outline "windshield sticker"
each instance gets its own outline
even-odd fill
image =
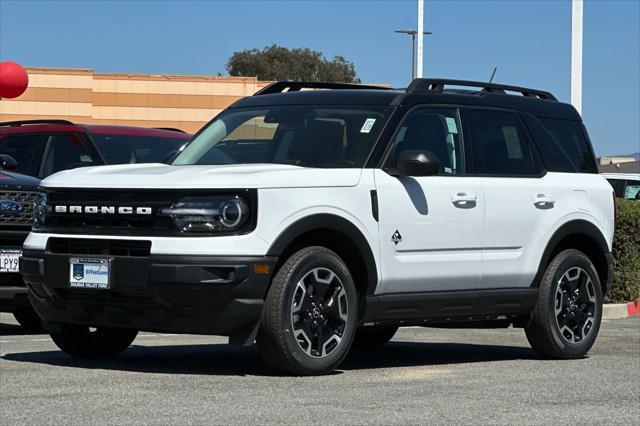
[[[360,133],[370,133],[371,130],[376,121],[377,120],[373,118],[369,118],[367,119],[366,119],[360,131]]]
[[[457,134],[458,132],[457,126],[455,118],[450,117],[446,117],[446,122],[448,129],[449,133],[453,134]]]

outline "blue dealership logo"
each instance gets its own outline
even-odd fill
[[[79,281],[83,279],[84,277],[84,265],[79,263],[75,263],[77,264],[73,264],[73,278]]]
[[[14,201],[8,200],[0,200],[0,213],[7,214],[16,214],[20,213],[23,209],[22,205],[19,203]]]

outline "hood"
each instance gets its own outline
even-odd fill
[[[273,188],[336,187],[354,186],[358,184],[362,169],[331,169],[309,168],[277,164],[247,164],[208,166],[173,166],[162,164],[135,164],[126,165],[102,166],[79,168],[54,174],[42,181],[41,186],[46,187],[101,188],[150,188],[229,189],[252,188],[260,189]]]
[[[12,172],[4,171],[0,171],[0,189],[7,189],[11,190],[16,189],[36,189],[40,184],[40,180],[37,178]]]

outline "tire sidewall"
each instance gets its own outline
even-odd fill
[[[548,272],[547,281],[547,311],[549,314],[546,318],[552,338],[556,346],[564,353],[571,357],[585,355],[593,345],[598,334],[602,316],[603,304],[603,300],[602,287],[597,273],[591,261],[583,254],[575,250],[569,250],[560,254],[562,257],[556,267]],[[593,327],[585,338],[580,343],[573,343],[566,341],[560,332],[555,316],[555,295],[558,284],[558,282],[567,271],[574,267],[580,267],[587,273],[592,281],[594,287],[596,298],[596,303]]]
[[[357,295],[352,277],[348,269],[338,256],[327,250],[312,252],[298,260],[287,272],[286,280],[279,302],[281,309],[280,325],[284,335],[284,341],[288,352],[303,369],[319,373],[332,370],[338,366],[347,355],[354,337],[357,314]],[[299,345],[293,333],[291,318],[291,302],[294,290],[298,281],[310,271],[318,267],[327,268],[336,274],[342,282],[347,298],[348,320],[339,346],[330,354],[323,358],[314,358],[306,354]]]

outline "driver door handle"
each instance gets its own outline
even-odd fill
[[[460,192],[455,194],[452,194],[451,199],[452,203],[457,207],[474,207],[477,202],[477,196],[474,194]]]
[[[555,199],[552,197],[545,194],[539,194],[533,197],[533,204],[537,207],[553,207],[555,204]]]

